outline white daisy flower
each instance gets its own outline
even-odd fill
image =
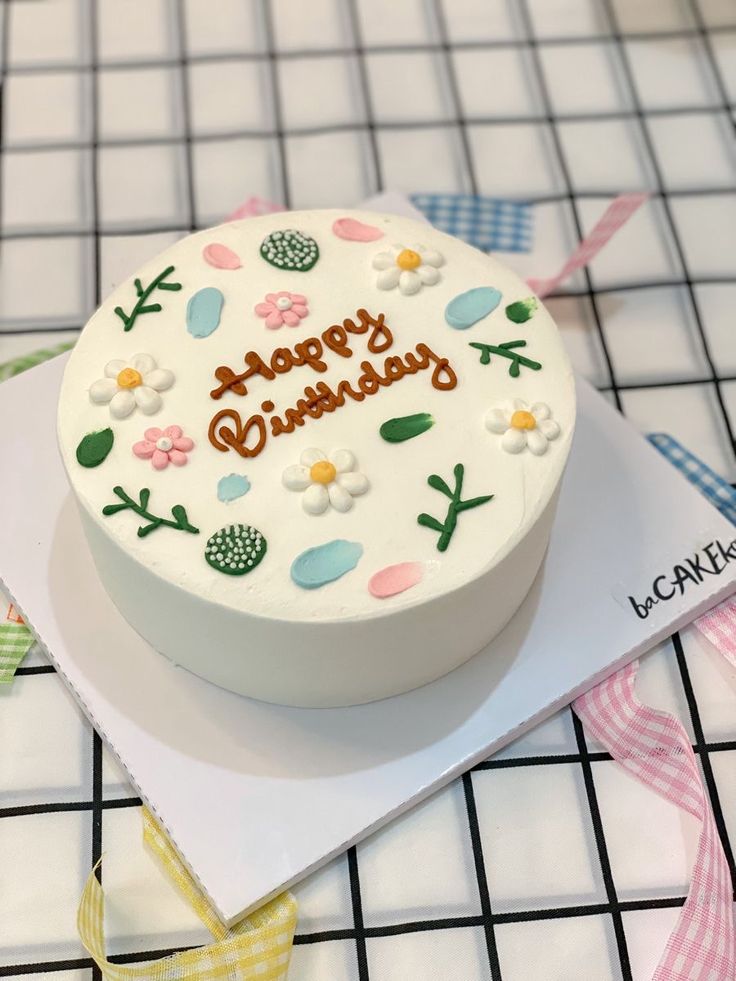
[[[121,419],[130,415],[138,407],[145,415],[152,415],[160,409],[162,402],[159,392],[166,390],[174,383],[175,376],[170,370],[158,368],[154,359],[149,354],[137,354],[130,361],[116,360],[109,361],[104,367],[104,377],[94,382],[88,391],[92,402],[99,404],[109,404],[109,412],[114,418]]]
[[[501,446],[509,453],[518,453],[527,448],[535,455],[540,456],[547,452],[548,443],[558,438],[560,431],[559,425],[551,419],[551,411],[548,405],[541,403],[536,403],[530,406],[521,399],[515,399],[490,409],[485,418],[485,425],[491,432],[502,434]]]
[[[369,486],[367,478],[356,470],[357,461],[353,453],[345,449],[336,450],[328,455],[319,449],[309,448],[302,452],[299,464],[287,467],[282,476],[283,485],[291,490],[303,491],[302,507],[308,514],[315,515],[323,513],[330,505],[338,511],[346,512],[353,507],[353,498],[366,492]]]
[[[407,248],[400,244],[394,244],[389,251],[380,252],[374,256],[372,266],[380,272],[375,283],[379,289],[386,290],[398,287],[401,293],[408,295],[418,292],[423,285],[435,285],[440,277],[438,269],[445,261],[440,253],[428,249],[422,245],[417,245]]]

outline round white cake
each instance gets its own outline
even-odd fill
[[[58,427],[61,452],[100,578],[122,615],[158,652],[219,686],[269,701],[306,707],[356,704],[396,694],[436,679],[477,653],[502,629],[523,601],[543,560],[576,419],[572,371],[553,320],[520,278],[490,257],[414,219],[372,213],[321,210],[275,214],[234,222],[184,238],[119,286],[88,322],[67,364],[60,397]]]

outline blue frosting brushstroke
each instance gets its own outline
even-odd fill
[[[308,549],[300,554],[292,563],[290,574],[294,583],[304,589],[315,589],[338,579],[356,567],[363,553],[363,548],[361,544],[344,540],[334,540],[325,544]]]
[[[250,490],[251,486],[250,482],[247,477],[232,473],[218,480],[217,491],[218,499],[222,502],[229,502],[243,496]]]
[[[219,325],[224,299],[223,295],[219,289],[212,287],[205,287],[193,294],[188,302],[186,312],[186,324],[188,332],[195,338],[206,338],[215,331]]]
[[[448,325],[455,329],[462,330],[469,328],[495,310],[502,298],[501,292],[493,287],[477,287],[455,296],[448,304],[445,310],[445,318]]]

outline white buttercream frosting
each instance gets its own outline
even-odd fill
[[[59,442],[75,495],[104,534],[114,539],[137,561],[185,591],[247,613],[284,619],[319,621],[372,616],[423,603],[479,576],[523,538],[558,486],[574,429],[575,403],[571,369],[555,325],[543,305],[521,326],[506,318],[505,306],[531,295],[527,285],[499,262],[429,227],[405,218],[360,212],[306,211],[238,221],[185,238],[122,282],[90,320],[68,362],[59,403]],[[438,390],[431,385],[432,367],[404,377],[358,403],[348,398],[343,406],[276,438],[269,432],[263,451],[251,459],[216,449],[207,437],[211,419],[222,409],[235,409],[245,421],[253,414],[280,416],[319,381],[334,389],[342,378],[355,383],[366,360],[382,372],[386,357],[415,352],[419,343],[448,360],[458,380],[454,390]],[[213,400],[218,365],[243,372],[245,352],[257,351],[267,364],[275,349],[295,346],[362,310],[384,318],[394,337],[390,349],[377,354],[367,350],[368,333],[348,335],[349,357],[324,348],[325,372],[303,365],[268,380],[256,374],[248,379],[246,397],[230,390]],[[204,559],[205,542],[221,527],[233,524],[253,525],[267,540],[267,553],[253,571],[243,576],[221,574]],[[338,539],[361,544],[364,552],[356,568],[322,589],[303,590],[289,577],[293,560],[307,549]],[[131,451],[146,426],[178,426],[195,442],[185,465],[155,470]],[[463,499],[493,494],[491,502],[460,513],[449,548],[437,552],[438,533],[416,522],[422,512],[444,521],[449,500],[426,482],[435,473],[452,488],[454,466],[464,464]],[[320,257],[308,272],[274,268],[259,253],[265,235],[283,229],[297,229],[316,241]],[[102,507],[117,501],[112,488],[119,485],[136,501],[141,488],[150,488],[149,511],[170,519],[172,506],[183,505],[198,535],[161,526],[142,539],[136,533],[142,522],[130,509],[104,517]],[[503,299],[494,311],[465,331],[451,328],[444,319],[445,306],[460,293],[482,286],[498,288]],[[430,562],[432,571],[410,590],[381,601],[367,591],[370,578],[384,567],[403,562]],[[171,264],[181,291],[158,291],[148,299],[163,308],[139,317],[127,332],[113,309],[135,305],[134,275],[145,285]],[[225,299],[218,328],[206,337],[193,337],[186,329],[187,300],[204,287],[216,287]],[[291,328],[271,330],[254,309],[269,293],[305,296],[309,311]],[[511,378],[508,358],[493,355],[485,366],[472,342],[495,345],[524,338],[524,355],[543,366]],[[74,454],[82,436],[111,425],[115,443],[104,464],[88,469],[79,465]],[[434,418],[433,426],[411,440],[390,444],[378,430],[386,420],[425,412]],[[347,241],[333,234],[332,224],[348,216],[385,231],[379,241]],[[218,482],[233,471],[248,478],[249,492],[227,503],[218,498]],[[213,243],[225,246],[242,262],[240,268],[212,268],[202,251]],[[512,426],[515,399],[533,415],[533,430]],[[413,270],[396,266],[405,244],[419,257]],[[140,372],[141,383],[129,389],[126,368]],[[288,297],[278,297],[274,307],[285,312],[294,304]]]

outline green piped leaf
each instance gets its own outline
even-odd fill
[[[87,468],[93,468],[102,464],[111,451],[114,441],[114,434],[111,428],[87,434],[80,442],[76,451],[76,458],[80,465]]]
[[[379,430],[381,436],[386,442],[396,443],[411,439],[425,432],[434,425],[434,418],[428,413],[423,412],[401,417],[393,418],[383,423]]]
[[[538,307],[538,300],[534,297],[529,297],[510,304],[505,308],[505,312],[508,319],[517,324],[521,324],[526,322],[532,318]]]

